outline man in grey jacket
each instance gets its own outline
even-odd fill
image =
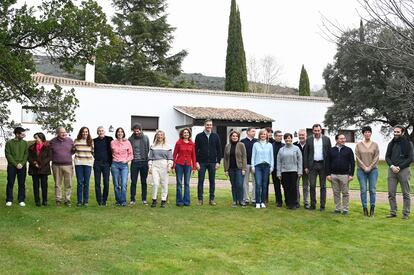
[[[386,153],[386,161],[389,167],[388,172],[388,195],[390,207],[390,213],[386,218],[393,218],[397,216],[397,205],[396,198],[397,184],[400,183],[403,195],[403,219],[408,219],[410,211],[410,165],[413,160],[413,146],[409,139],[404,135],[405,129],[403,126],[398,125],[394,127],[394,137],[388,145]]]
[[[133,149],[133,159],[131,165],[131,187],[130,191],[131,199],[130,204],[135,206],[136,200],[136,187],[139,173],[140,174],[141,184],[141,196],[142,204],[147,205],[147,179],[149,167],[148,166],[148,157],[150,145],[149,142],[149,138],[143,133],[141,124],[135,124],[132,128],[133,133],[129,139]]]
[[[309,174],[310,188],[310,196],[311,202],[310,209],[313,210],[316,208],[316,180],[319,175],[320,189],[320,211],[325,211],[326,195],[326,171],[328,159],[328,154],[332,146],[329,138],[323,135],[322,134],[322,128],[320,124],[314,124],[312,128],[313,135],[307,138],[305,147],[304,152],[304,169],[305,173]]]

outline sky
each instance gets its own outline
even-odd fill
[[[316,90],[322,87],[324,82],[321,74],[328,63],[332,63],[336,50],[336,45],[324,36],[323,16],[345,28],[359,26],[359,13],[360,7],[357,0],[262,0],[237,0],[241,16],[244,45],[247,59],[253,56],[258,60],[266,55],[274,56],[282,70],[282,74],[278,80],[282,85],[297,88],[302,63],[305,67],[309,76],[311,89]],[[225,77],[225,62],[227,43],[228,24],[231,0],[167,0],[168,8],[168,20],[171,26],[175,27],[172,54],[184,49],[189,52],[182,65],[184,73],[199,73],[210,76]],[[109,17],[115,12],[110,0],[97,0]],[[39,4],[42,0],[25,0],[29,4]]]

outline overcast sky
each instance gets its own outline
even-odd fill
[[[336,45],[323,37],[322,30],[323,16],[338,22],[344,27],[355,27],[359,25],[358,4],[356,0],[256,0],[237,0],[241,15],[244,44],[247,58],[254,56],[258,59],[266,55],[273,55],[284,70],[280,80],[282,84],[292,87],[298,87],[299,77],[301,67],[303,63],[309,75],[312,90],[320,88],[323,84],[322,72],[328,63],[332,62],[336,49]],[[184,48],[189,53],[182,65],[183,71],[187,73],[200,73],[204,75],[223,77],[225,72],[225,62],[230,0],[167,0],[168,5],[169,23],[176,28],[174,35],[173,52],[177,52]],[[110,0],[98,0],[109,17],[115,12]],[[29,4],[39,4],[42,0],[25,0]]]
[[[298,87],[300,70],[303,63],[307,70],[312,88],[322,87],[323,83],[322,73],[327,64],[332,62],[336,49],[335,44],[326,40],[322,35],[322,14],[333,21],[338,21],[342,25],[348,27],[359,25],[359,18],[357,10],[360,5],[354,0],[258,0],[237,0],[241,15],[242,27],[246,57],[254,56],[258,59],[266,55],[273,55],[283,67],[283,73],[281,82],[292,87]],[[174,51],[184,49],[188,51],[188,55],[181,66],[185,73],[200,73],[211,76],[225,76],[225,61],[227,42],[228,23],[230,8],[230,0],[168,0],[168,15],[169,23],[176,28],[174,44]],[[106,12],[110,14],[113,10],[108,1],[99,1],[103,5]]]

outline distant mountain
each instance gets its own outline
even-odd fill
[[[186,81],[196,88],[202,89],[213,90],[224,90],[225,78],[223,77],[219,77],[205,76],[199,73],[183,73],[175,79],[177,81],[184,80]],[[54,76],[58,76],[71,78],[78,79],[84,79],[78,74],[72,74],[68,73],[61,69],[56,65],[52,63],[48,57],[44,56],[34,56],[34,61],[36,66],[36,70],[41,73]],[[298,95],[298,90],[294,88],[280,86],[278,85],[271,85],[269,89],[269,93],[273,94],[294,95]],[[311,94],[317,96],[326,96],[326,91],[322,89]],[[263,90],[264,84],[258,83],[253,83],[258,89],[256,90]],[[77,71],[82,71],[82,68],[77,68]]]

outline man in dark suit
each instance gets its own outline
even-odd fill
[[[302,173],[302,183],[303,197],[303,201],[305,209],[309,209],[309,203],[308,199],[309,195],[309,178],[308,174],[304,173]],[[305,129],[301,129],[300,131],[299,129],[298,135],[299,141],[292,143],[296,146],[298,146],[301,151],[302,155],[303,163],[302,167],[305,167],[304,162],[305,164],[304,152],[306,145],[307,134]],[[297,203],[296,205],[298,209],[300,206],[300,193],[299,189],[300,178],[298,178],[297,187]]]
[[[215,199],[215,176],[216,170],[220,167],[221,155],[221,145],[219,136],[215,133],[212,132],[213,124],[212,119],[206,119],[204,123],[204,131],[196,135],[195,141],[196,161],[196,166],[198,171],[198,205],[203,205],[204,182],[206,171],[208,171],[209,177],[209,204],[213,206],[217,205],[216,204]]]
[[[305,147],[304,152],[304,169],[305,173],[309,175],[310,187],[310,194],[311,202],[310,209],[313,210],[316,208],[316,180],[319,175],[320,191],[320,211],[325,211],[326,195],[326,170],[328,159],[328,154],[332,146],[331,145],[330,139],[322,134],[322,128],[320,124],[314,124],[312,127],[313,136],[307,138]]]

